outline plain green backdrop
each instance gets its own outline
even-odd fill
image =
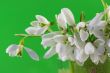
[[[14,34],[17,33],[25,33],[24,29],[28,27],[29,26],[31,21],[35,20],[35,15],[39,14],[44,16],[48,18],[48,20],[53,21],[55,21],[55,14],[57,14],[60,12],[61,8],[67,7],[67,8],[71,9],[74,14],[77,23],[79,20],[80,12],[83,11],[85,12],[87,20],[93,18],[91,17],[95,16],[95,13],[102,11],[103,11],[103,7],[101,4],[100,0],[0,0],[0,73],[57,73],[58,69],[63,68],[63,67],[67,68],[68,63],[66,62],[61,62],[57,57],[57,56],[52,57],[52,58],[47,60],[43,59],[43,55],[45,51],[42,46],[40,46],[41,39],[39,38],[30,38],[26,39],[25,43],[25,47],[26,46],[33,49],[34,50],[40,55],[40,59],[42,59],[38,62],[31,60],[31,59],[25,51],[23,53],[23,57],[21,58],[12,58],[8,56],[9,55],[5,53],[6,48],[11,44],[14,43],[18,44],[20,39],[22,38],[18,37],[15,37]],[[109,4],[110,4],[110,0],[104,0]]]

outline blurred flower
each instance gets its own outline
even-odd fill
[[[38,61],[39,60],[39,56],[31,49],[27,48],[22,45],[19,45],[14,44],[10,45],[6,50],[6,53],[10,55],[9,56],[13,57],[18,56],[22,56],[22,52],[23,48],[24,48],[30,57],[34,60]]]
[[[64,14],[61,13],[57,16],[56,17],[58,24],[59,27],[64,29],[65,31],[67,28],[67,22],[65,17]]]
[[[63,8],[62,10],[61,8],[61,13],[64,14],[66,19],[69,26],[75,26],[75,21],[74,16],[71,11],[71,10],[67,8]]]
[[[47,31],[50,24],[50,22],[44,17],[40,15],[37,15],[36,17],[37,21],[35,21],[31,22],[31,25],[33,25],[29,27],[25,30],[28,34],[33,35],[41,35],[45,33]]]

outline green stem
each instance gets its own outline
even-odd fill
[[[74,73],[74,63],[71,61],[69,62],[70,66],[70,73]]]
[[[15,34],[15,36],[27,37],[40,37],[36,35],[32,35],[24,34]]]

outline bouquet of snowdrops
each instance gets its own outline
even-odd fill
[[[56,20],[57,22],[56,27],[57,25],[59,30],[55,31],[51,29],[51,26],[54,25],[43,16],[39,15],[35,15],[37,20],[31,22],[31,26],[30,26],[27,28],[25,30],[27,34],[16,34],[16,36],[22,36],[23,38],[18,45],[14,44],[10,45],[6,50],[6,53],[10,54],[8,55],[13,57],[16,56],[22,56],[22,50],[25,49],[25,50],[29,55],[32,59],[37,61],[39,60],[39,56],[31,49],[26,47],[24,44],[24,40],[28,37],[41,37],[42,39],[41,46],[42,44],[45,49],[48,48],[49,50],[45,53],[44,58],[48,59],[49,58],[56,54],[58,54],[59,59],[63,61],[69,61],[74,62],[81,66],[83,66],[85,62],[89,59],[92,60],[90,61],[96,65],[97,65],[100,63],[104,64],[109,56],[110,58],[110,5],[109,7],[106,3],[104,11],[101,12],[96,14],[96,16],[92,19],[88,21],[85,21],[84,18],[84,14],[82,13],[80,18],[80,22],[76,23],[75,22],[74,16],[70,9],[66,8],[61,9],[61,11],[60,13],[56,15]],[[93,73],[95,73],[94,71]]]

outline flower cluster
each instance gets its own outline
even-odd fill
[[[94,64],[98,65],[96,64],[100,63],[104,63],[106,60],[110,55],[110,7],[108,6],[103,12],[97,13],[95,17],[92,19],[88,21],[84,21],[83,18],[83,14],[80,21],[78,24],[75,21],[73,13],[67,8],[60,9],[62,10],[61,11],[57,16],[56,14],[57,25],[59,30],[55,31],[54,32],[51,28],[52,23],[50,22],[44,17],[40,15],[37,15],[36,18],[37,20],[31,22],[31,26],[26,29],[27,34],[18,34],[18,36],[23,36],[25,37],[21,40],[19,45],[14,45],[14,44],[8,47],[6,51],[9,55],[10,56],[16,56],[20,55],[21,57],[21,53],[23,49],[24,48],[32,59],[37,60],[39,60],[39,58],[37,54],[31,49],[24,47],[24,43],[23,42],[24,38],[26,38],[30,36],[40,36],[42,39],[41,46],[42,44],[44,48],[49,48],[49,50],[45,53],[44,58],[48,59],[49,58],[56,54],[58,54],[59,59],[63,61],[64,61],[68,60],[73,61],[79,64],[79,65],[83,65],[89,58]]]

